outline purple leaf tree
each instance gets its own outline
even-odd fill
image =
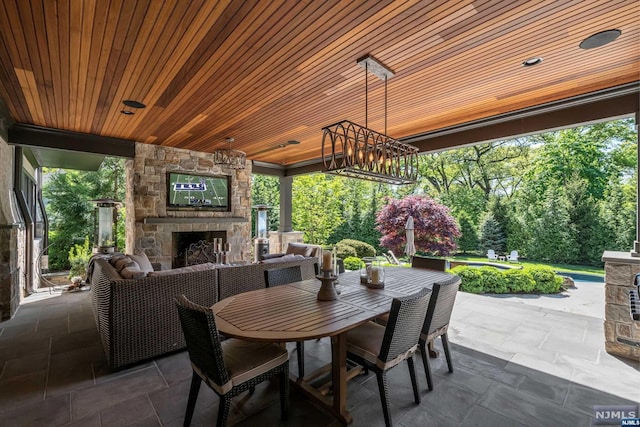
[[[455,239],[461,235],[454,218],[450,213],[449,208],[438,203],[426,195],[413,195],[400,199],[385,198],[386,204],[377,215],[376,220],[377,224],[376,229],[383,235],[380,241],[380,245],[391,250],[396,254],[401,254],[406,244],[405,226],[409,216],[413,216],[414,222],[415,245],[417,250],[443,256],[448,255],[456,249]]]

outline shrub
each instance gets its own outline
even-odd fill
[[[89,242],[89,239],[87,235],[83,245],[76,244],[70,249],[68,258],[70,265],[69,279],[75,276],[86,277],[86,269],[92,253]]]
[[[348,257],[344,259],[344,266],[346,270],[359,270],[364,267],[364,264],[360,258],[354,257]]]
[[[450,270],[450,272],[459,276],[462,280],[460,288],[462,291],[475,294],[482,293],[484,289],[482,281],[482,276],[480,270],[475,268],[471,268],[467,266],[459,266]]]
[[[513,293],[528,293],[533,291],[536,287],[536,283],[532,275],[528,271],[519,269],[512,269],[504,271],[502,274],[507,284],[508,292]]]
[[[562,277],[556,275],[552,269],[541,267],[522,269],[499,270],[493,267],[483,267],[477,268],[466,266],[458,266],[450,270],[452,273],[457,275],[462,279],[460,290],[471,293],[539,293],[546,294],[560,292],[562,283]]]
[[[508,292],[507,282],[504,277],[502,271],[494,267],[490,267],[480,267],[479,269],[482,277],[482,281],[484,289],[484,292],[490,293],[494,293],[499,294]]]
[[[337,257],[344,260],[350,257],[357,257],[357,253],[354,247],[349,245],[342,242],[338,242],[336,245],[336,251]]]
[[[551,268],[541,267],[535,267],[527,269],[527,270],[532,276],[536,284],[536,291],[543,293],[557,293],[561,290],[561,286],[563,281],[562,277],[558,276]]]
[[[340,245],[342,244],[350,246],[354,248],[358,258],[371,257],[375,256],[376,252],[374,247],[368,243],[353,239],[343,239],[336,245]]]

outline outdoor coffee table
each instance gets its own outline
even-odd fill
[[[304,378],[298,378],[291,374],[291,382],[306,395],[318,401],[344,424],[352,423],[352,417],[346,408],[347,394],[346,332],[389,311],[393,297],[411,294],[425,287],[431,288],[434,283],[448,280],[452,275],[448,273],[425,269],[396,267],[386,269],[385,288],[374,290],[360,284],[359,272],[348,272],[339,277],[341,293],[338,299],[333,301],[317,301],[317,294],[321,283],[315,279],[242,293],[222,300],[213,306],[218,330],[225,335],[240,339],[275,342],[290,342],[330,337],[332,350],[331,376],[332,380],[332,399],[310,385],[308,381],[318,376],[313,373]]]

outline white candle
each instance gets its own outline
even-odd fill
[[[329,251],[324,251],[323,254],[323,270],[327,271],[332,270],[332,253]]]
[[[379,284],[379,269],[376,267],[372,267],[370,273],[371,278],[371,282],[374,284]]]

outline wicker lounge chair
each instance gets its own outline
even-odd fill
[[[302,274],[300,266],[293,266],[289,267],[266,270],[264,271],[266,287],[273,287],[303,280],[302,279]],[[298,341],[296,344],[298,367],[298,378],[304,378],[304,341]]]
[[[354,329],[347,332],[347,355],[348,359],[364,366],[366,370],[370,369],[376,373],[381,401],[386,425],[391,427],[392,423],[388,398],[386,372],[403,361],[407,360],[413,388],[415,404],[420,403],[420,399],[414,365],[413,356],[418,346],[418,340],[429,302],[431,292],[426,288],[415,294],[393,300],[388,322],[386,327],[373,322],[368,322]]]
[[[280,382],[281,415],[283,419],[287,419],[289,400],[289,364],[287,351],[276,344],[229,339],[221,343],[216,327],[214,315],[211,309],[192,303],[183,295],[178,295],[175,301],[186,342],[193,372],[184,425],[190,426],[197,398],[202,381],[220,396],[220,400],[216,426],[226,426],[231,406],[231,398],[247,390],[253,391],[256,385],[274,376],[279,376]]]

